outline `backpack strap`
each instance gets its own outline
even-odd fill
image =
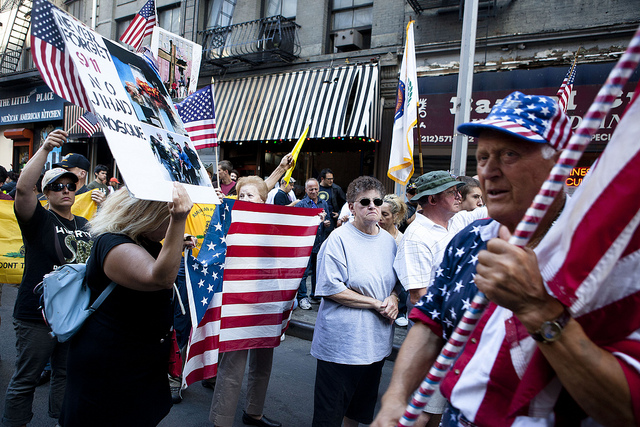
[[[116,283],[112,281],[102,292],[100,295],[89,308],[88,310],[92,313],[99,307],[116,286],[117,285]]]

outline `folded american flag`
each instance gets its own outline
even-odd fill
[[[177,110],[185,125],[185,128],[196,149],[200,149],[217,146],[217,135],[212,85],[208,86],[195,92],[176,105]]]
[[[224,199],[214,213],[197,258],[190,256],[185,260],[190,308],[193,328],[188,347],[182,381],[187,386],[197,381],[215,376],[217,372],[218,353],[222,352],[258,348],[272,348],[279,345],[281,335],[286,329],[295,296],[309,259],[320,220],[318,216],[320,209],[300,209],[282,206],[244,202]]]

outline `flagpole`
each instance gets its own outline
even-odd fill
[[[221,190],[219,175],[217,171],[218,171],[218,167],[219,155],[220,146],[219,141],[216,146],[215,148],[214,146],[215,160],[215,167],[216,175],[217,185]],[[215,96],[214,79],[215,78],[211,77],[211,92],[215,107]],[[217,124],[217,120],[216,118],[216,122]],[[219,131],[218,134],[219,136]]]

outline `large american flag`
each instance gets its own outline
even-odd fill
[[[217,372],[218,353],[222,352],[258,348],[272,348],[279,345],[281,335],[287,328],[294,299],[309,259],[320,220],[318,216],[320,209],[302,209],[224,199],[214,212],[206,235],[197,258],[190,256],[185,259],[190,308],[193,327],[187,351],[183,380],[186,386],[200,380],[213,377]]]
[[[568,104],[573,86],[576,73],[576,64],[574,63],[563,80],[562,84],[557,93],[558,99],[558,103],[563,111],[567,111]]]
[[[71,102],[87,110],[91,109],[90,104],[76,69],[70,56],[65,48],[65,43],[59,30],[53,15],[54,10],[64,13],[46,0],[35,0],[32,10],[31,48],[33,60],[44,80],[54,93]]]
[[[96,117],[93,113],[89,112],[85,112],[76,122],[90,137],[101,128]]]
[[[121,41],[133,47],[137,50],[145,37],[152,34],[154,26],[156,25],[156,12],[154,0],[148,0],[132,21],[120,38]]]
[[[185,125],[185,128],[196,149],[200,149],[218,146],[212,85],[208,86],[194,93],[176,105],[177,110]]]

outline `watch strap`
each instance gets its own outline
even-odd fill
[[[546,343],[550,343],[555,341],[558,339],[561,332],[571,319],[571,315],[565,307],[561,315],[557,318],[553,320],[544,322],[538,330],[534,333],[530,334],[532,338],[536,341]],[[557,336],[547,338],[544,333],[544,327],[551,324],[555,324],[559,328],[559,332]]]

